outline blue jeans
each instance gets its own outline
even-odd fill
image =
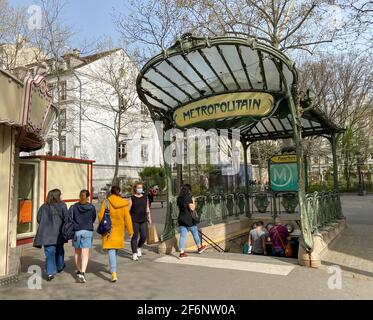
[[[108,249],[108,253],[109,261],[110,272],[116,272],[116,261],[117,249]]]
[[[180,233],[181,233],[180,237],[179,248],[181,252],[184,252],[185,242],[187,236],[188,230],[191,231],[195,242],[198,247],[200,247],[201,243],[201,241],[198,232],[198,227],[195,225],[191,227],[180,226]]]
[[[57,272],[62,270],[64,266],[64,249],[63,244],[61,245],[50,245],[44,246],[44,251],[46,259],[46,271],[47,275],[55,275]]]

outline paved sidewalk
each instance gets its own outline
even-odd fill
[[[332,265],[339,265],[345,273],[347,275],[360,278],[373,279],[373,195],[360,196],[350,195],[342,196],[342,204],[344,213],[347,218],[347,227],[335,241],[331,244],[329,252],[323,258],[323,263],[325,266]]]
[[[197,300],[212,299],[284,299],[288,300],[307,299],[373,299],[373,276],[368,268],[373,259],[371,255],[373,215],[369,213],[373,196],[363,197],[346,196],[343,200],[344,210],[347,217],[349,226],[332,246],[333,250],[326,258],[324,265],[340,263],[344,270],[353,271],[361,276],[357,277],[346,276],[351,273],[342,273],[342,290],[330,290],[327,283],[331,275],[326,270],[310,269],[297,265],[297,260],[271,257],[251,256],[232,253],[205,252],[201,255],[191,253],[187,259],[179,261],[175,256],[162,256],[155,253],[155,246],[150,246],[145,249],[145,255],[137,262],[132,262],[128,240],[126,249],[120,251],[118,259],[118,271],[119,281],[114,284],[110,283],[110,274],[107,267],[107,254],[101,250],[99,237],[95,237],[87,277],[88,282],[84,284],[76,283],[74,274],[73,249],[70,244],[66,245],[66,269],[51,282],[42,281],[42,290],[28,290],[28,281],[30,276],[27,272],[29,266],[34,265],[44,268],[44,258],[42,250],[31,248],[25,249],[22,260],[22,273],[18,284],[0,288],[0,299],[169,299],[193,299]],[[345,260],[343,254],[353,254]]]

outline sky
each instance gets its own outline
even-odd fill
[[[73,27],[74,36],[72,40],[72,45],[79,48],[81,42],[87,41],[89,43],[102,36],[107,35],[111,36],[115,41],[119,36],[112,21],[112,17],[113,7],[122,12],[128,11],[128,0],[67,0],[63,12],[62,22]],[[34,4],[37,4],[38,0],[8,0],[8,3],[13,6],[23,6],[27,7]]]

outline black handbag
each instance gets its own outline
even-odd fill
[[[63,224],[62,229],[62,235],[65,241],[68,241],[73,239],[75,235],[75,228],[73,220],[73,209],[74,211],[73,207],[71,211],[72,211],[71,216],[69,214],[67,221]]]
[[[191,210],[188,205],[187,207],[190,213],[195,224],[201,223],[200,222],[200,216],[196,210]]]

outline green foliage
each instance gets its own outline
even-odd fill
[[[279,153],[280,149],[277,145],[272,142],[274,141],[259,141],[254,143],[251,147],[251,156],[252,164],[257,164],[261,166],[262,168],[266,168],[268,164],[268,160],[274,155],[278,153]]]
[[[131,179],[125,179],[127,180],[123,180],[121,184],[121,189],[123,194],[128,194],[132,193],[132,187],[135,181]]]
[[[198,184],[192,184],[192,194],[195,195],[199,195],[204,194],[201,191],[200,185]]]
[[[313,192],[318,191],[316,192],[332,191],[333,189],[333,185],[332,181],[328,181],[326,182],[316,182],[310,183],[310,184],[307,190],[309,192]]]
[[[166,184],[165,177],[165,171],[163,167],[145,167],[139,174],[143,182],[144,183],[145,183],[147,188],[150,188],[157,185],[160,189],[160,191],[164,189]]]
[[[359,189],[358,180],[356,177],[352,178],[350,178],[350,185],[349,187],[346,180],[344,177],[340,177],[339,180],[339,192],[344,193],[357,193]],[[332,191],[334,190],[334,186],[332,178],[328,180],[323,182],[311,182],[307,191],[308,192],[313,192],[318,191],[316,192]],[[373,185],[372,181],[369,180],[365,180],[364,186],[364,190],[368,192],[372,192],[373,190]]]

